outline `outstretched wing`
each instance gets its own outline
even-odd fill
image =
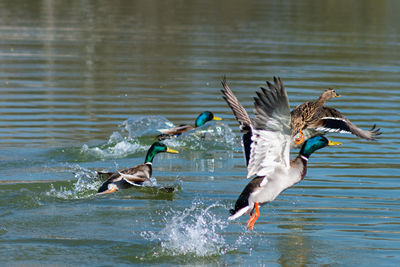
[[[261,176],[266,176],[272,173],[278,165],[286,168],[290,168],[290,161],[289,157],[291,128],[290,123],[290,111],[288,97],[284,86],[280,78],[274,77],[274,84],[267,82],[269,90],[265,88],[261,88],[262,92],[257,92],[257,97],[255,97],[255,104],[254,112],[255,116],[254,123],[252,127],[253,134],[252,138],[251,153],[248,169],[248,178],[254,175]]]
[[[244,152],[246,161],[246,167],[248,164],[250,159],[251,139],[252,134],[251,130],[251,126],[253,123],[250,117],[244,107],[240,103],[234,94],[229,87],[226,82],[226,76],[221,82],[225,90],[221,90],[222,94],[223,94],[223,98],[231,109],[236,119],[239,123],[241,131],[244,133],[242,137],[242,143],[244,148]]]
[[[250,117],[245,109],[240,103],[234,94],[229,87],[226,82],[226,78],[224,77],[221,83],[225,89],[220,91],[224,94],[223,98],[227,103],[230,108],[231,108],[236,119],[239,123],[240,125],[240,129],[243,131],[247,131],[249,130],[251,125],[253,124],[250,118]]]
[[[317,121],[317,125],[315,127],[317,131],[332,132],[346,133],[350,133],[362,138],[369,140],[374,140],[376,135],[380,135],[381,133],[379,128],[375,130],[375,125],[369,130],[364,130],[360,128],[355,125],[348,119],[337,110],[333,108],[325,107],[320,110],[321,113],[315,115],[323,118]]]

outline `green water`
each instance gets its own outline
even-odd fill
[[[400,29],[398,25],[398,1],[76,1],[48,1],[1,1],[0,6],[0,236],[0,260],[4,266],[121,266],[125,265],[254,266],[397,266],[400,259],[400,174],[400,116]],[[292,107],[319,96],[325,88],[332,87],[343,96],[326,104],[337,108],[359,127],[367,129],[376,124],[384,131],[377,142],[370,142],[348,135],[329,134],[329,138],[343,143],[342,147],[326,148],[312,155],[305,180],[281,194],[275,201],[261,208],[261,215],[252,233],[246,229],[247,215],[228,223],[229,210],[247,182],[238,126],[230,110],[221,98],[221,80],[224,75],[240,101],[251,114],[256,89],[277,74],[284,80]],[[95,170],[113,171],[142,163],[158,129],[172,124],[193,123],[198,114],[208,109],[224,120],[207,124],[196,131],[166,142],[170,147],[179,150],[179,154],[158,154],[154,160],[153,180],[144,187],[130,189],[103,196],[96,196],[97,189],[103,181],[95,176]]]

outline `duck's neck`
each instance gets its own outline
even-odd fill
[[[282,188],[282,191],[300,182],[305,177],[307,169],[307,161],[304,159],[299,155],[297,157],[290,161],[290,168],[288,173],[284,181],[283,180],[281,184]]]
[[[149,149],[145,158],[145,159],[144,163],[147,164],[152,164],[152,162],[154,158],[154,156],[158,153],[153,149]]]
[[[299,153],[299,154],[296,159],[300,161],[302,164],[303,165],[303,169],[301,173],[301,179],[303,179],[306,174],[307,170],[307,163],[309,158],[313,151],[309,150],[306,145],[309,142],[308,139],[301,149]]]
[[[299,182],[304,179],[305,176],[307,171],[307,158],[303,156],[299,155],[296,158],[291,161],[291,175],[288,176],[293,178],[292,179],[288,179],[288,181],[290,185],[288,186],[291,186]]]
[[[308,157],[307,157],[303,155],[299,155],[298,157],[301,161],[303,166],[301,173],[301,180],[303,180],[305,176],[307,171],[307,167]]]
[[[322,106],[324,106],[325,102],[331,98],[331,97],[327,95],[324,93],[319,97],[319,99],[317,101],[318,104]]]

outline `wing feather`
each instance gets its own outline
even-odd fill
[[[255,97],[254,108],[255,119],[252,128],[253,133],[249,165],[248,166],[248,179],[254,175],[261,176],[267,176],[273,172],[277,166],[283,166],[288,169],[290,165],[289,153],[290,151],[290,136],[291,132],[290,123],[290,111],[288,97],[284,86],[280,78],[274,77],[274,84],[267,82],[268,88],[261,88],[261,92],[257,92],[257,97]]]
[[[141,164],[131,168],[122,170],[122,171],[117,172],[120,177],[127,182],[133,185],[135,185],[135,183],[140,183],[150,179],[151,173],[151,167],[146,164]]]
[[[240,126],[240,130],[244,133],[242,137],[242,144],[244,149],[244,153],[246,161],[246,166],[248,165],[250,157],[251,141],[252,132],[251,131],[251,126],[253,123],[249,115],[243,106],[242,106],[237,98],[229,87],[226,82],[226,78],[225,76],[221,82],[225,90],[221,90],[222,94],[223,94],[223,98],[231,109],[234,115]]]
[[[224,94],[223,98],[231,109],[236,119],[239,123],[240,124],[240,128],[242,131],[246,131],[250,129],[250,125],[252,125],[253,124],[249,115],[245,109],[241,104],[227,84],[226,81],[226,80],[225,76],[221,83],[225,89],[220,91]]]
[[[375,140],[375,136],[380,135],[381,133],[379,128],[375,129],[375,125],[369,130],[364,130],[358,127],[354,124],[337,110],[333,108],[327,107],[323,107],[318,114],[314,115],[322,118],[317,121],[315,127],[317,131],[333,132],[346,133],[351,133],[361,138],[369,140]]]

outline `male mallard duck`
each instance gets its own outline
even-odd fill
[[[249,155],[248,167],[248,178],[256,175],[247,185],[235,203],[235,208],[230,211],[231,215],[228,219],[233,220],[250,211],[251,216],[247,223],[248,228],[252,230],[256,221],[259,216],[259,206],[274,200],[281,192],[299,182],[304,178],[307,170],[307,161],[311,154],[317,150],[327,146],[337,145],[341,144],[337,142],[332,142],[320,135],[312,137],[304,143],[297,157],[291,161],[289,157],[291,139],[290,112],[288,99],[285,88],[279,78],[274,78],[275,85],[268,83],[269,90],[262,88],[262,93],[258,92],[255,98],[255,119],[251,122],[247,113],[242,106],[238,107],[237,98],[234,102],[234,97],[225,85],[224,98],[232,109],[243,130],[251,134],[251,142],[250,151],[245,152]]]
[[[136,166],[112,173],[110,177],[104,182],[98,190],[98,194],[112,193],[117,190],[124,189],[128,188],[135,185],[140,185],[144,182],[149,180],[152,174],[152,163],[153,159],[156,154],[161,152],[174,153],[178,153],[178,151],[168,148],[166,145],[159,142],[155,142],[149,149],[145,158],[144,164],[136,165]]]
[[[182,125],[175,127],[167,129],[158,129],[162,134],[157,137],[160,139],[165,139],[165,137],[177,135],[187,132],[203,125],[207,122],[209,121],[216,120],[223,120],[219,117],[215,116],[214,115],[213,113],[209,111],[204,111],[206,112],[202,112],[196,119],[195,122],[195,126],[189,125]]]
[[[298,145],[304,141],[305,137],[302,130],[308,131],[308,135],[312,136],[321,132],[323,133],[330,132],[351,133],[361,138],[369,140],[374,140],[376,135],[381,135],[380,129],[375,129],[376,125],[373,126],[369,131],[363,130],[359,128],[337,110],[336,109],[324,106],[326,101],[332,98],[340,96],[332,89],[326,89],[321,95],[318,100],[304,103],[299,105],[291,111],[292,138],[299,133],[300,137],[295,140],[295,144]]]
[[[292,137],[291,147],[296,147],[309,138],[313,136],[329,132],[350,133],[362,138],[369,140],[374,140],[376,135],[381,135],[380,129],[375,129],[375,125],[368,131],[359,128],[337,110],[329,107],[324,107],[325,102],[331,98],[340,96],[332,89],[326,89],[321,95],[317,101],[312,101],[301,104],[291,111],[291,139]],[[250,137],[250,125],[254,125],[246,111],[237,99],[227,84],[225,78],[223,79],[222,84],[225,90],[221,90],[224,95],[223,98],[231,108],[240,125],[241,131],[247,133],[243,137],[244,144],[248,143],[248,148],[251,142]],[[275,86],[278,82],[282,83],[282,81],[274,77]],[[268,80],[267,82],[268,87],[273,86]],[[266,89],[261,87],[262,92],[265,93]],[[294,138],[299,135],[301,136],[298,138]],[[246,159],[248,155],[246,152]]]

